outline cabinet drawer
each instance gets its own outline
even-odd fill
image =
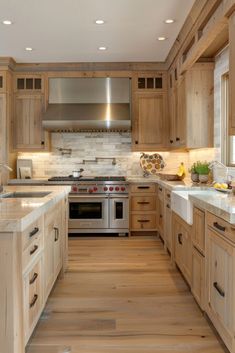
[[[29,226],[22,234],[22,249],[24,250],[34,239],[40,235],[43,230],[43,217],[41,217],[38,219]]]
[[[207,215],[207,225],[220,234],[225,236],[227,238],[233,242],[235,242],[235,226],[233,226],[227,222],[220,218],[208,212]]]
[[[152,211],[156,210],[156,196],[132,196],[131,199],[131,210],[134,211]]]
[[[154,214],[147,215],[139,214],[137,215],[132,215],[131,218],[131,225],[133,230],[141,230],[156,229],[156,215]]]
[[[25,275],[24,280],[24,310],[25,332],[25,337],[26,343],[30,336],[37,322],[42,309],[43,303],[43,297],[42,274],[42,256],[40,258],[30,271]]]
[[[156,184],[150,184],[144,183],[142,184],[132,184],[130,188],[131,189],[131,193],[155,193],[156,191]]]
[[[31,265],[31,264],[41,251],[43,247],[43,239],[42,234],[39,234],[30,244],[23,252],[22,257],[22,263],[23,271]]]

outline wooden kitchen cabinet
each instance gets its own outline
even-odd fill
[[[15,149],[22,150],[44,150],[45,144],[44,135],[42,129],[42,114],[44,107],[43,98],[42,94],[30,95],[17,94],[14,99],[14,117],[13,121],[14,133],[14,145]]]
[[[166,148],[167,136],[168,136],[167,125],[168,127],[167,118],[167,98],[165,93],[138,93],[138,92],[134,94],[133,119],[133,125],[132,148],[133,151],[154,151],[162,148]]]
[[[214,63],[195,63],[193,67],[180,76],[176,75],[174,70],[169,73],[169,99],[170,107],[169,111],[170,133],[168,143],[173,149],[182,148],[194,148],[213,147],[213,128],[212,130],[214,111],[213,112],[214,80]]]
[[[62,216],[62,211],[65,212],[61,208],[61,203],[55,206],[45,217],[45,243],[44,260],[45,264],[44,271],[44,285],[45,297],[48,297],[55,280],[58,275],[62,265],[62,226],[61,222]]]
[[[235,286],[235,282],[234,278],[235,274],[235,244],[232,243],[215,231],[208,225],[207,231],[206,254],[206,310],[208,315],[230,351],[234,352],[234,316],[235,306],[234,302]]]
[[[156,233],[157,229],[157,191],[156,184],[150,183],[134,183],[130,185],[130,222],[131,230],[132,234],[138,235],[149,234],[148,232],[152,232]]]
[[[235,135],[235,102],[234,98],[235,86],[235,45],[234,41],[235,35],[235,12],[233,12],[229,18],[229,130],[229,135]]]
[[[194,207],[193,210],[193,225],[192,240],[193,244],[198,250],[200,252],[204,255],[205,253],[205,212],[202,210],[196,207]]]
[[[178,216],[173,212],[172,215],[172,234],[174,241],[174,255],[175,261],[188,283],[191,285],[192,273],[192,243],[191,234],[192,230],[191,227]]]

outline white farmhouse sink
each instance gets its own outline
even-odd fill
[[[193,224],[193,206],[192,202],[189,198],[189,195],[203,194],[206,195],[210,194],[214,192],[213,190],[182,190],[180,191],[172,191],[171,202],[171,209],[178,215],[187,223],[191,225]]]

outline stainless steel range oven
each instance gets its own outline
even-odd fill
[[[125,181],[113,180],[105,178],[105,180],[82,181],[72,185],[71,192],[69,196],[69,233],[117,233],[120,235],[124,235],[129,234],[129,209],[128,186]]]

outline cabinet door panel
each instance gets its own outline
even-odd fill
[[[204,309],[205,288],[205,258],[199,253],[197,249],[193,247],[192,252],[192,285],[191,289],[194,296],[196,300],[202,309]]]
[[[203,254],[204,254],[205,250],[205,213],[201,210],[195,207],[194,206],[193,215],[193,229],[192,238],[194,246]]]
[[[134,125],[135,127],[135,138],[134,145],[136,150],[144,148],[147,150],[154,149],[160,147],[166,147],[166,96],[163,94],[137,94],[135,102],[136,102],[135,117],[136,120]]]

